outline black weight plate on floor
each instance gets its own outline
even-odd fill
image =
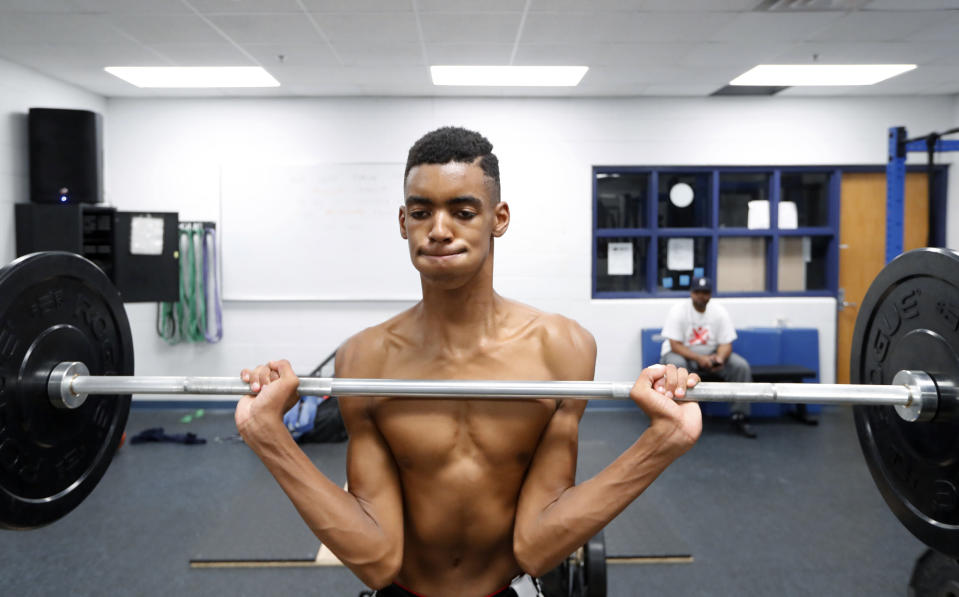
[[[959,377],[959,253],[944,249],[918,249],[901,255],[886,266],[870,286],[858,314],[853,335],[850,374],[852,383],[871,384],[889,384],[898,370],[908,369],[925,371],[934,377],[941,392],[951,393]],[[905,422],[891,406],[857,406],[854,410],[859,440],[871,473],[886,502],[902,523],[925,544],[952,557],[959,557],[959,421]]]
[[[83,405],[73,410],[56,409],[50,402],[45,385],[50,371],[60,361],[82,361],[93,375],[133,375],[133,339],[120,295],[99,267],[74,253],[52,252],[26,255],[0,270],[0,529],[31,529],[54,522],[75,508],[93,489],[106,470],[118,446],[129,411],[131,396],[89,396]]]
[[[928,548],[917,560],[908,586],[908,597],[946,597],[959,595],[959,562],[955,559],[949,557]]]
[[[586,597],[607,597],[607,574],[606,551],[604,533],[601,531],[589,541],[584,548],[584,570],[585,592]]]

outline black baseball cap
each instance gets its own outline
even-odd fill
[[[691,286],[691,291],[702,291],[711,292],[712,286],[710,278],[704,277],[698,277],[694,278]]]

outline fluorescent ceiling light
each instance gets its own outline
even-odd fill
[[[731,81],[729,85],[770,86],[842,86],[871,85],[916,68],[915,64],[869,64],[855,65],[821,64],[789,65],[762,64],[755,67]]]
[[[589,68],[585,66],[454,66],[430,66],[433,84],[439,86],[577,86]]]
[[[145,88],[224,88],[247,87],[276,87],[281,84],[261,67],[105,67],[105,71],[138,87]]]

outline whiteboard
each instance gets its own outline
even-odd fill
[[[403,200],[404,163],[324,164],[232,164],[220,166],[220,227],[223,300],[283,301],[288,300],[417,300],[421,297],[419,275],[411,265],[406,241],[400,237],[397,215]]]

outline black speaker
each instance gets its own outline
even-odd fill
[[[102,199],[102,174],[101,119],[99,114],[84,110],[29,108],[28,124],[30,184],[30,199],[36,203],[100,203]]]

